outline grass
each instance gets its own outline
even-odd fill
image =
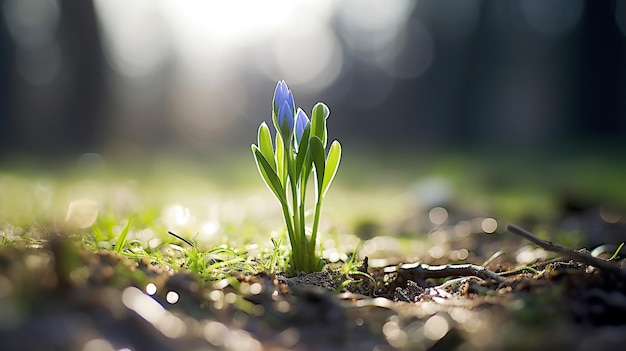
[[[236,274],[285,271],[289,249],[279,208],[258,177],[249,155],[200,163],[196,160],[158,159],[141,166],[115,162],[93,168],[73,164],[49,174],[37,168],[12,168],[0,170],[0,244],[5,246],[17,241],[36,246],[51,233],[72,234],[89,250],[111,250],[136,260],[147,258],[175,270],[184,268],[207,280],[220,280]],[[360,223],[375,224],[375,235],[398,235],[396,225],[419,214],[420,206],[435,206],[424,201],[429,179],[441,182],[449,189],[444,205],[473,211],[474,216],[488,215],[511,222],[528,215],[544,219],[553,218],[557,212],[559,195],[571,191],[590,201],[600,201],[618,209],[626,208],[626,202],[621,181],[626,171],[623,164],[614,162],[612,158],[583,156],[557,159],[505,158],[490,157],[488,153],[477,155],[434,155],[396,154],[375,160],[377,167],[371,167],[372,160],[348,153],[327,200],[320,229],[323,252],[328,261],[342,260],[348,272],[357,265],[355,250],[360,240],[354,234]],[[85,198],[99,204],[96,221],[83,229],[66,221],[69,203]],[[172,231],[192,242],[193,247],[167,232]],[[427,240],[425,234],[417,232],[409,240]],[[600,182],[595,174],[603,175]]]

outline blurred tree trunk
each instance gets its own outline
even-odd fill
[[[615,1],[586,1],[581,25],[580,66],[579,98],[580,108],[579,122],[573,128],[573,135],[587,135],[593,138],[605,137],[610,136],[615,137],[624,133],[626,126],[622,101],[624,97],[625,82],[624,61],[624,39],[620,33],[615,20]]]
[[[14,106],[11,102],[15,100],[14,91],[11,83],[15,80],[15,73],[13,68],[15,61],[15,50],[5,21],[5,17],[0,12],[0,54],[0,83],[0,155],[11,152],[16,142],[15,127]]]
[[[41,3],[42,11],[48,11],[43,20],[54,24],[38,26],[32,25],[28,20],[29,10],[14,6],[8,10],[6,5],[0,16],[0,112],[0,154],[29,153],[36,155],[50,155],[73,154],[91,151],[98,146],[102,135],[102,105],[105,94],[105,64],[100,34],[93,2],[82,0],[58,0],[58,14],[53,3]],[[41,31],[52,30],[38,46],[27,45],[33,29]],[[37,81],[38,74],[45,71],[52,75]],[[3,5],[17,3],[4,0]],[[49,58],[58,60],[51,64]]]
[[[60,0],[62,15],[60,27],[60,33],[65,44],[64,51],[68,58],[68,62],[71,78],[68,101],[69,107],[63,122],[67,127],[67,134],[71,136],[71,140],[60,140],[67,143],[63,151],[68,151],[72,150],[81,152],[90,151],[98,146],[102,140],[104,124],[102,110],[103,104],[106,63],[104,59],[102,43],[93,1],[77,0]]]

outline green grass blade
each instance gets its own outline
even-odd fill
[[[132,223],[132,219],[129,219],[126,226],[124,228],[118,237],[118,238],[115,244],[115,252],[120,253],[121,253],[126,242],[126,238]]]
[[[618,247],[612,256],[608,259],[609,261],[613,260],[617,257],[621,250],[624,245],[624,242],[622,242]]]

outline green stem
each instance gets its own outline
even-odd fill
[[[301,220],[300,227],[301,232],[305,238],[306,246],[306,252],[308,253],[310,252],[309,247],[310,243],[306,239],[305,213],[306,191],[306,187],[308,180],[308,174],[303,174],[301,179],[300,190],[300,202],[299,211]],[[311,259],[307,260],[310,261]]]
[[[289,181],[291,189],[292,197],[291,215],[293,220],[293,238],[290,237],[292,249],[292,268],[296,271],[302,271],[309,272],[307,253],[308,253],[305,233],[301,230],[304,219],[303,218],[298,210],[300,206],[299,195],[299,186],[297,177],[295,175],[295,162],[290,145],[285,145],[285,153],[287,164],[287,172],[289,176]]]
[[[300,266],[299,257],[294,254],[300,251],[296,230],[298,225],[294,226],[292,214],[293,211],[290,209],[287,197],[287,181],[288,175],[291,175],[291,164],[290,149],[283,144],[283,165],[285,165],[283,172],[284,176],[283,181],[285,192],[285,202],[281,202],[283,213],[291,247],[291,265],[296,267]]]
[[[312,257],[312,261],[314,256],[315,258],[315,245],[316,241],[319,222],[320,217],[321,213],[321,208],[322,200],[321,195],[317,200],[316,206],[315,209],[314,219],[311,237],[311,241],[310,242],[311,244],[309,248],[309,256]]]
[[[297,187],[294,181],[291,180],[292,203],[293,213],[294,237],[297,242],[297,246],[292,245],[292,254],[298,257],[298,261],[302,264],[302,261],[306,262],[306,259],[303,257],[306,252],[306,246],[304,241],[303,243],[303,234],[300,229],[300,225],[301,219],[298,210],[298,194]],[[306,270],[306,268],[299,264],[296,268],[299,270]]]
[[[295,258],[293,254],[293,252],[297,250],[294,246],[298,245],[297,244],[294,238],[294,232],[290,213],[289,208],[287,204],[281,201],[281,205],[283,212],[283,214],[287,228],[287,230],[289,238],[292,248],[292,262],[294,262]]]

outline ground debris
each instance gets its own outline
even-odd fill
[[[54,349],[85,350],[91,345],[106,345],[103,349],[162,350],[372,350],[447,350],[558,349],[581,350],[619,348],[626,340],[626,282],[616,272],[567,255],[520,267],[503,264],[486,267],[470,263],[434,265],[418,262],[409,262],[383,267],[371,267],[365,262],[359,271],[347,274],[337,267],[329,267],[321,272],[290,277],[282,274],[237,275],[232,278],[208,283],[182,269],[174,272],[146,259],[131,260],[108,250],[93,252],[56,238],[39,248],[5,246],[0,252],[0,350]],[[609,262],[617,268],[621,263]],[[152,313],[144,309],[152,305]]]

